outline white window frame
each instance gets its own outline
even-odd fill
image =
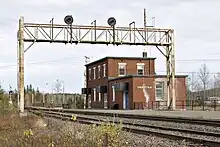
[[[165,97],[164,92],[165,82],[163,81],[156,81],[155,84],[155,95],[156,101],[164,101],[164,97],[165,99],[164,95]],[[157,90],[160,90],[162,94],[162,96],[160,97],[158,97],[157,92]],[[162,83],[162,88],[157,88],[158,83],[159,84]]]
[[[99,102],[101,102],[101,93],[99,92],[98,94],[99,98]]]
[[[89,68],[89,80],[91,80],[91,68]]]
[[[93,88],[93,101],[96,102],[96,88]]]
[[[137,75],[139,75],[141,74],[138,74],[138,71],[140,68],[141,67],[143,71],[143,74],[142,75],[144,75],[145,70],[144,72],[145,66],[145,64],[143,63],[137,63],[137,71]]]
[[[118,76],[124,76],[126,75],[126,67],[127,63],[118,63]],[[122,75],[120,73],[120,67],[123,66],[124,66],[124,74]]]
[[[93,78],[95,81],[96,77],[96,67],[93,67]]]
[[[98,77],[100,80],[101,76],[101,66],[99,64],[98,69]]]
[[[115,86],[113,84],[112,89],[112,102],[115,102]]]
[[[106,77],[106,64],[103,64],[103,77]]]

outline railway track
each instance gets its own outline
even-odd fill
[[[158,116],[140,115],[132,114],[114,113],[108,112],[110,113],[99,112],[95,111],[83,110],[62,109],[57,109],[38,107],[28,107],[25,109],[34,110],[38,110],[47,111],[58,112],[75,114],[86,115],[97,116],[114,117],[122,118],[135,119],[147,120],[158,121],[174,122],[179,123],[195,124],[200,125],[207,125],[215,127],[219,127],[220,125],[220,120],[216,120],[200,119],[190,118],[174,117]]]
[[[123,122],[123,130],[129,131],[129,132],[147,135],[153,135],[165,138],[168,138],[176,140],[186,140],[195,143],[199,143],[206,146],[215,147],[219,147],[220,145],[220,133],[208,132],[191,130],[187,129],[183,129],[166,127],[156,126],[143,124],[139,124],[128,122]],[[94,124],[99,125],[104,122],[119,124],[121,122],[117,121],[109,120],[93,118],[81,115],[77,115],[77,122],[85,124]],[[64,120],[71,120],[71,118],[73,114],[69,113],[61,112],[47,111],[43,111],[43,115],[49,117],[51,117]],[[36,111],[35,110],[31,110],[31,112],[40,114]],[[213,125],[213,123],[210,124]]]

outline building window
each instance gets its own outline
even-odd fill
[[[106,77],[106,64],[103,64],[103,77]]]
[[[137,75],[144,75],[144,63],[137,63]]]
[[[88,108],[91,108],[91,94],[89,94],[88,97]]]
[[[93,67],[93,78],[96,79],[96,67]]]
[[[119,74],[118,72],[119,76],[123,76],[126,75],[126,63],[118,63],[118,68]]]
[[[91,80],[91,67],[89,70],[89,80]]]
[[[99,92],[98,96],[99,94],[99,102],[101,102],[101,93]]]
[[[157,81],[156,84],[156,100],[164,100],[164,82],[162,81]]]
[[[115,102],[115,88],[116,87],[112,86],[112,101]]]
[[[104,93],[104,108],[108,108],[107,105],[107,93]]]
[[[101,76],[101,66],[99,64],[98,69],[98,78],[102,77]]]
[[[96,88],[94,88],[93,91],[94,91],[93,96],[93,100],[95,103],[96,99]]]

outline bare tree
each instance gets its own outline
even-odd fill
[[[202,87],[200,83],[199,84],[199,79],[195,72],[192,72],[187,78],[187,91],[188,99],[195,99],[197,95],[198,94],[194,94],[197,92],[203,89],[202,88]]]
[[[214,84],[214,88],[220,88],[220,73],[217,73],[217,76],[216,74],[213,80]]]
[[[204,62],[204,65],[203,63],[199,70],[198,74],[199,80],[200,80],[203,87],[203,90],[206,90],[208,87],[210,83],[211,85],[210,81],[211,79],[210,78],[210,74],[207,66]]]
[[[202,90],[201,84],[199,82],[199,77],[195,74],[197,73],[192,72],[190,76],[188,76],[187,81],[187,86],[189,90],[189,91],[194,92]]]
[[[204,101],[206,98],[206,91],[208,87],[209,89],[211,85],[211,81],[210,81],[211,79],[209,71],[207,66],[204,62],[204,64],[202,64],[200,68],[198,73],[199,81],[201,82],[203,93],[203,99],[202,97],[203,101],[203,105],[204,105]]]
[[[57,93],[61,93],[63,90],[63,83],[62,85],[63,82],[58,79],[57,79],[55,83],[54,82],[53,90]]]

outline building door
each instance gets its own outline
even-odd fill
[[[90,110],[91,106],[91,94],[89,94],[88,97],[88,107]]]
[[[128,91],[124,91],[123,94],[123,109],[129,109],[129,102]]]
[[[104,108],[107,109],[108,108],[107,103],[107,99],[108,101],[107,97],[107,93],[104,93]]]

